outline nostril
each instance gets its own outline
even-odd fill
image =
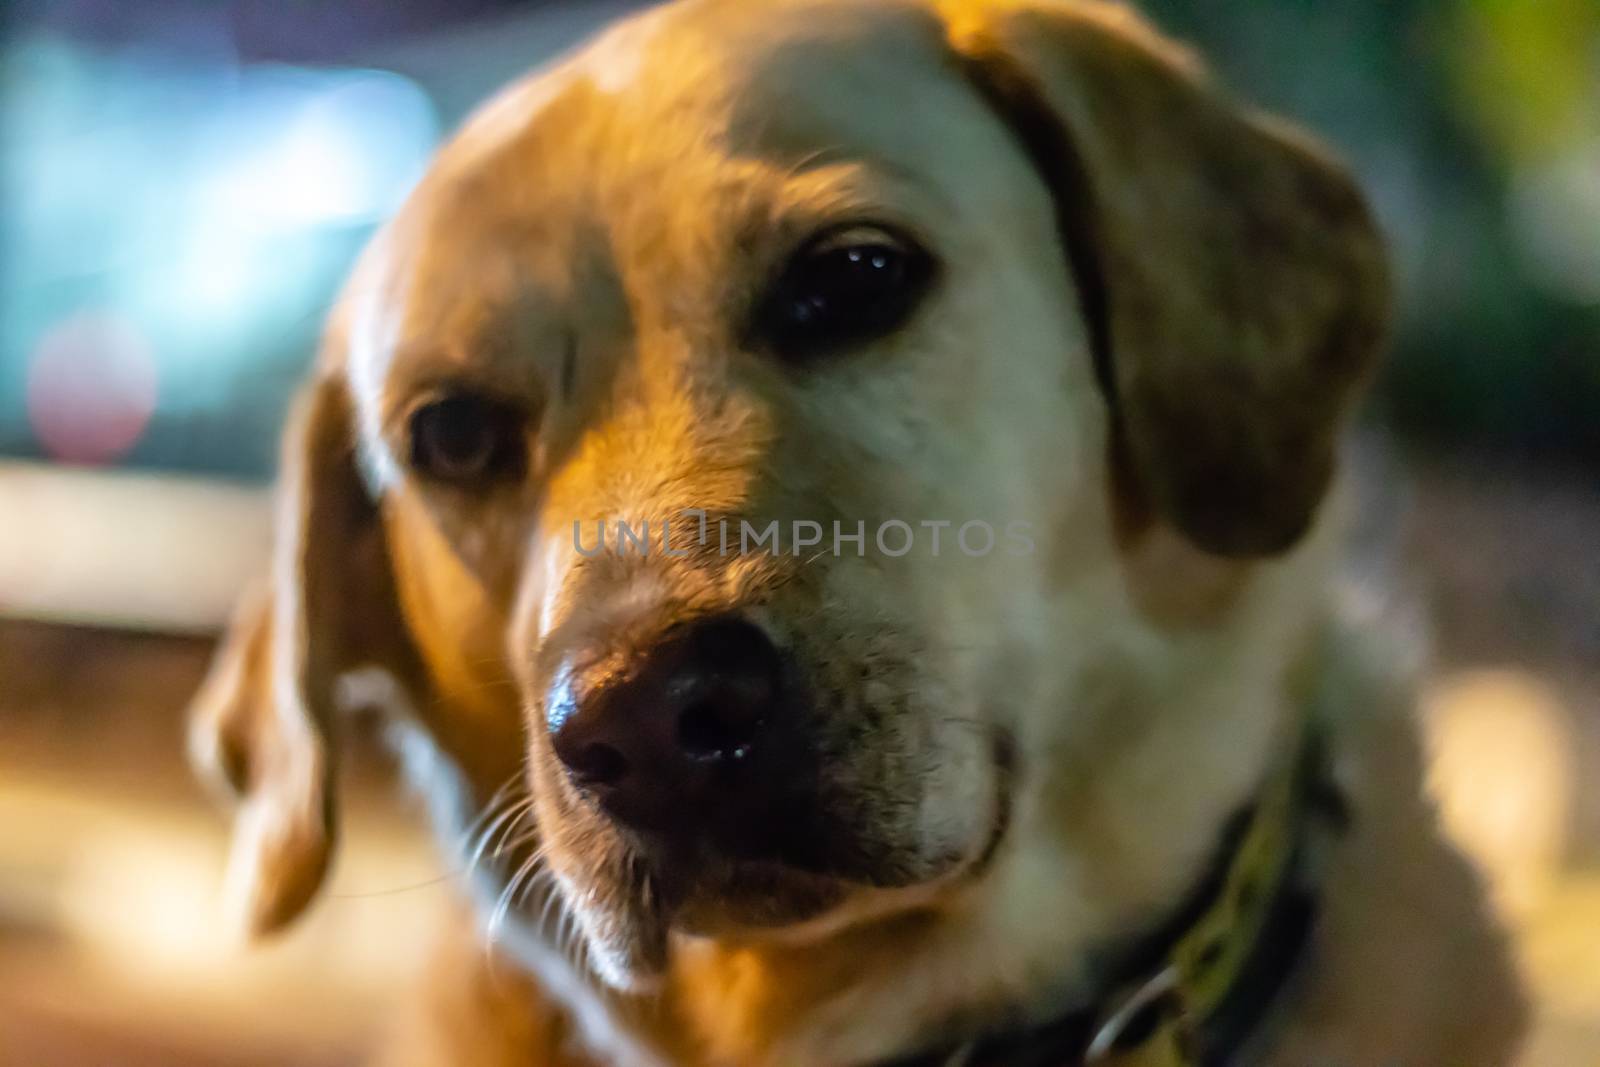
[[[630,766],[622,751],[611,745],[599,742],[594,742],[584,746],[564,760],[577,784],[588,787],[599,786],[614,786],[627,775]]]
[[[712,701],[701,701],[686,708],[680,715],[677,728],[677,740],[680,750],[692,759],[710,761],[729,759],[741,760],[749,754],[751,746],[747,731],[735,729]]]
[[[769,737],[769,731],[784,723],[783,661],[777,648],[760,628],[739,619],[717,618],[672,627],[648,646],[579,678],[567,663],[557,667],[544,704],[545,725],[553,752],[569,782],[615,820],[638,829],[692,820],[684,801],[713,806],[747,792],[762,793],[766,774],[785,766],[785,731]]]

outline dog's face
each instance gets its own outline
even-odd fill
[[[1107,430],[1060,253],[1029,235],[1051,227],[1051,197],[1025,166],[973,168],[1016,149],[971,88],[941,68],[935,24],[900,11],[859,11],[819,36],[802,13],[727,8],[719,16],[637,23],[567,68],[516,90],[444,155],[440,185],[394,226],[372,292],[402,285],[408,295],[352,307],[390,342],[350,348],[356,406],[391,495],[416,499],[415,521],[436,528],[503,621],[529,724],[525,743],[542,844],[600,955],[633,968],[658,962],[668,925],[707,934],[813,919],[861,892],[957,880],[976,869],[1005,828],[1013,749],[1031,698],[1024,660],[1035,660],[1051,560],[1020,541],[1024,531],[1106,523],[1104,489],[1077,490]],[[508,471],[443,477],[420,452],[457,446],[511,458]],[[930,121],[887,128],[858,102],[876,97],[923,101]],[[618,522],[653,531],[647,549],[619,542]],[[819,65],[852,89],[818,91]],[[775,541],[750,543],[776,521]]]
[[[352,667],[383,666],[466,784],[469,817],[507,780],[527,792],[538,837],[528,858],[549,871],[605,978],[627,986],[661,969],[672,931],[716,939],[819,938],[853,922],[980,894],[999,857],[1072,849],[1071,828],[1040,814],[1052,782],[1104,754],[1094,746],[1127,695],[1104,693],[1109,662],[1127,668],[1193,616],[1225,611],[1253,560],[1283,552],[1303,534],[1326,484],[1337,423],[1375,345],[1383,305],[1381,262],[1361,202],[1341,172],[1308,147],[1234,110],[1142,25],[1100,4],[692,0],[632,20],[565,64],[505,93],[465,128],[361,262],[288,445],[280,565],[273,594],[250,610],[202,705],[200,737],[251,799],[242,839],[259,927],[299,910],[321,876],[331,824],[325,722]],[[1140,551],[1173,544],[1209,587],[1140,589]]]

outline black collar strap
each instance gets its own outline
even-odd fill
[[[981,1035],[970,1041],[876,1065],[890,1067],[1225,1067],[1260,1023],[1306,947],[1315,920],[1316,897],[1305,873],[1309,823],[1320,810],[1342,819],[1338,797],[1328,786],[1318,734],[1307,729],[1300,743],[1289,745],[1250,806],[1229,821],[1210,871],[1171,918],[1130,948],[1118,953],[1106,994],[1097,1004],[1033,1028]]]

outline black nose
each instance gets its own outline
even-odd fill
[[[784,715],[783,664],[778,650],[759,627],[737,618],[715,618],[675,628],[637,661],[602,679],[575,678],[572,667],[563,669],[547,699],[547,719],[554,750],[573,784],[596,800],[613,819],[636,830],[678,836],[691,832],[731,839],[760,835],[755,823],[778,804],[788,782],[792,782],[796,753]]]

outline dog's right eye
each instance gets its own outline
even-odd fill
[[[526,460],[523,417],[515,408],[500,401],[469,395],[451,395],[423,405],[410,419],[410,463],[421,475],[443,482],[468,486],[521,478]]]

